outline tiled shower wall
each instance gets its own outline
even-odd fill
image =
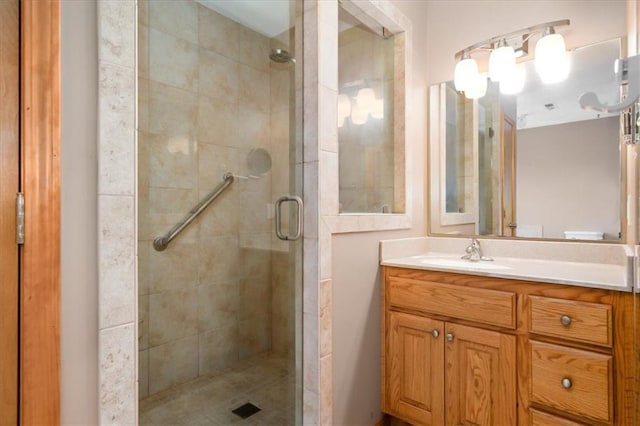
[[[286,65],[272,64],[268,55],[272,46],[290,42],[288,32],[279,37],[283,42],[265,37],[193,1],[167,2],[139,2],[138,177],[139,281],[139,394],[141,398],[198,376],[218,371],[244,358],[267,351],[288,354],[293,332],[292,298],[293,290],[288,272],[288,246],[277,244],[273,232],[272,205],[278,195],[289,192],[289,94],[292,74]],[[264,148],[272,155],[272,170],[260,179],[238,177],[227,191],[161,253],[152,248],[153,239],[165,233],[220,182],[225,172],[247,177],[246,155],[254,148]]]

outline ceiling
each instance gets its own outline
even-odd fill
[[[199,3],[245,26],[270,38],[272,38],[278,35],[292,27],[291,10],[292,0],[195,0]]]
[[[568,79],[558,84],[543,84],[535,71],[533,61],[525,63],[527,79],[523,91],[517,95],[517,129],[523,129],[592,119],[602,117],[612,116],[618,114],[604,114],[581,109],[578,99],[586,92],[595,92],[603,104],[617,104],[619,100],[619,87],[614,70],[614,61],[621,56],[620,38],[576,49],[570,52],[571,70]]]

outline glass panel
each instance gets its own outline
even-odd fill
[[[255,424],[293,424],[301,419],[301,300],[302,244],[278,240],[275,234],[275,200],[284,195],[302,195],[302,166],[301,87],[301,28],[294,28],[295,16],[303,10],[301,1],[180,1],[139,1],[138,42],[138,232],[140,424],[232,424],[247,414]],[[183,229],[162,252],[154,249],[153,242],[186,217],[224,181],[224,175],[231,175],[233,180],[196,219]],[[285,204],[282,220],[282,231],[291,235],[299,212]],[[261,410],[251,414],[252,407],[241,407],[247,402]]]
[[[396,170],[395,164],[404,163],[395,157],[403,153],[395,147],[402,142],[396,135],[394,103],[398,101],[399,92],[395,83],[402,73],[394,65],[404,60],[394,60],[397,36],[390,34],[381,26],[367,18],[365,14],[359,14],[357,18],[341,4],[339,8],[338,67],[339,94],[338,99],[339,177],[339,212],[398,213],[404,212],[404,183],[398,176],[401,170]],[[356,7],[349,3],[350,8]]]

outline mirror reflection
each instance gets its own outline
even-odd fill
[[[614,64],[621,54],[621,39],[616,39],[572,50],[570,54],[571,69],[567,80],[553,84],[543,84],[534,69],[533,61],[523,62],[522,66],[526,73],[526,84],[518,95],[501,95],[498,84],[489,81],[486,95],[478,99],[469,99],[456,90],[453,82],[443,83],[431,89],[431,121],[438,129],[438,135],[432,133],[430,149],[431,167],[431,233],[558,239],[578,239],[620,241],[622,237],[621,217],[623,153],[620,149],[620,122],[618,114],[606,114],[581,109],[578,100],[585,91],[595,92],[605,103],[614,104],[620,100],[620,85],[614,72]]]

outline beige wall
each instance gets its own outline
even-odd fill
[[[544,238],[564,238],[563,231],[597,231],[605,233],[605,239],[617,239],[620,231],[620,178],[619,117],[606,118],[523,130],[518,130],[516,174],[517,183],[516,218],[519,225],[542,225]]]
[[[95,1],[62,1],[61,65],[62,77],[62,186],[61,292],[61,424],[89,425],[98,423],[98,323],[97,220],[97,90],[98,86],[96,8]]]
[[[333,277],[334,425],[372,424],[379,418],[380,404],[380,287],[378,267],[378,241],[382,239],[425,234],[426,207],[424,197],[427,164],[425,155],[427,110],[426,105],[426,91],[429,85],[453,78],[455,52],[482,39],[539,23],[566,18],[571,19],[571,25],[565,33],[568,47],[592,43],[624,34],[625,22],[625,1],[592,1],[588,2],[568,1],[425,1],[393,0],[394,4],[413,22],[413,81],[408,91],[410,105],[407,109],[409,123],[407,139],[413,151],[413,227],[410,231],[333,235]]]

